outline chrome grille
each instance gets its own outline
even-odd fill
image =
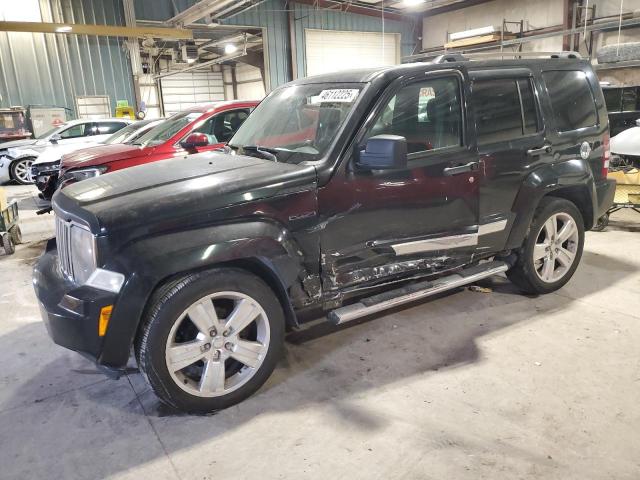
[[[71,258],[71,246],[70,237],[72,224],[56,216],[56,241],[59,261],[62,272],[68,277],[73,278],[73,272]]]

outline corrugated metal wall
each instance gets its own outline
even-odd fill
[[[306,71],[305,29],[315,29],[349,31],[382,32],[382,19],[372,16],[322,9],[317,9],[309,5],[294,3],[294,25],[296,42],[296,64],[298,76],[303,76]],[[401,37],[401,56],[412,55],[415,46],[414,35],[414,24],[409,21],[401,21],[385,19],[384,24],[384,32],[389,33],[399,33]]]
[[[225,19],[222,23],[230,25],[255,26],[264,28],[266,57],[265,68],[269,83],[268,87],[272,89],[291,80],[290,71],[290,39],[288,33],[288,14],[286,10],[286,2],[282,0],[267,0],[253,8],[234,16]]]
[[[291,80],[290,55],[290,40],[288,32],[289,15],[286,9],[293,9],[296,56],[296,71],[300,77],[305,75],[305,53],[304,32],[306,28],[335,30],[377,32],[382,31],[382,19],[372,16],[315,8],[309,5],[281,0],[268,0],[247,11],[227,19],[223,23],[233,25],[260,26],[265,28],[268,57],[268,71],[271,89]],[[385,19],[384,26],[385,32],[401,34],[401,56],[412,54],[415,46],[414,23],[410,21],[400,21]]]
[[[82,35],[62,35],[0,32],[0,107],[35,104],[63,106],[75,110],[75,97],[85,95],[108,95],[114,111],[117,100],[128,100],[130,105],[134,105],[134,99],[131,68],[123,47],[124,39],[113,37],[101,37]],[[42,20],[64,23],[76,23],[124,25],[124,18],[121,0],[40,0]]]

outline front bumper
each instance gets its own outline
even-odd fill
[[[45,200],[51,200],[52,197],[56,190],[60,171],[60,161],[55,162],[38,164],[31,165],[31,176],[36,186],[41,193],[41,197]]]
[[[103,363],[100,359],[101,353],[104,347],[104,337],[98,336],[98,325],[101,308],[108,305],[115,305],[118,295],[91,287],[85,286],[79,286],[66,278],[61,271],[59,265],[55,239],[51,239],[47,244],[46,250],[34,267],[33,278],[34,289],[40,306],[41,314],[49,335],[56,344],[80,353],[94,361],[106,373],[116,377],[124,369],[123,365],[114,366]],[[122,348],[128,349],[128,345]]]
[[[606,179],[596,184],[596,212],[595,219],[596,221],[607,212],[612,205],[614,200],[616,185],[616,181],[613,179]]]

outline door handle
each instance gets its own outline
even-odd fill
[[[527,155],[532,156],[537,156],[551,153],[552,150],[550,145],[543,145],[545,146],[539,148],[535,148],[527,150]]]
[[[466,164],[450,167],[444,168],[443,172],[445,176],[451,176],[473,171],[478,170],[479,166],[479,162],[470,162]]]

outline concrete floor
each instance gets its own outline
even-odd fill
[[[531,299],[518,294],[504,278],[492,279],[493,294],[466,290],[339,329],[319,327],[291,337],[285,358],[267,385],[248,401],[212,416],[181,416],[161,406],[137,372],[116,382],[102,377],[88,361],[51,343],[42,324],[30,282],[31,269],[52,229],[52,216],[34,217],[32,189],[9,186],[9,193],[20,198],[26,243],[11,257],[0,257],[0,478],[257,479],[304,478],[395,479],[640,479],[640,261],[640,216],[616,214],[607,232],[588,233],[583,261],[570,284],[555,294]]]

